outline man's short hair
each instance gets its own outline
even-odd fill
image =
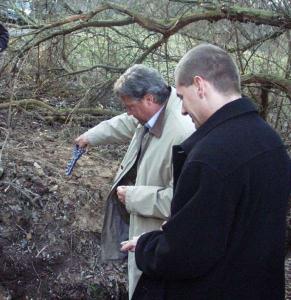
[[[120,77],[114,84],[114,90],[115,94],[119,97],[124,97],[126,96],[138,101],[142,99],[147,93],[153,95],[157,103],[162,104],[168,99],[170,94],[170,90],[167,85],[161,74],[155,69],[150,67],[147,67],[141,64],[136,64],[131,67],[123,74]]]
[[[187,52],[186,54],[177,65],[175,72],[176,84],[183,86],[188,86],[192,84],[194,76],[201,76],[215,87],[217,91],[223,94],[236,93],[240,93],[240,77],[238,68],[231,57],[227,52],[220,48],[211,44],[202,44]]]

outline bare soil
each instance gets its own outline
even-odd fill
[[[105,200],[120,159],[124,152],[124,147],[98,147],[90,149],[77,163],[72,176],[65,176],[66,165],[71,156],[73,138],[87,129],[58,124],[48,126],[25,114],[15,111],[12,121],[12,131],[6,145],[4,142],[6,134],[7,114],[0,111],[0,154],[3,147],[2,158],[4,173],[0,180],[0,299],[126,299],[126,264],[104,265],[100,259],[100,236],[102,225]]]
[[[103,299],[127,299],[126,288],[126,264],[102,264],[100,257],[100,238],[106,197],[118,165],[126,150],[126,146],[103,146],[91,148],[78,162],[72,176],[65,176],[66,165],[71,156],[72,147],[74,138],[87,129],[56,123],[50,125],[44,124],[32,116],[16,110],[12,116],[12,131],[6,145],[5,143],[7,120],[7,113],[0,111],[0,156],[3,149],[2,160],[5,173],[0,178],[0,300],[17,299]],[[291,253],[290,242],[287,246],[288,253],[286,259],[286,299],[291,300]],[[289,211],[288,223],[289,229],[289,242],[291,239],[291,212]],[[89,128],[94,124],[88,124]]]

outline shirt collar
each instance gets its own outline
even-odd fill
[[[201,126],[187,139],[180,145],[184,151],[188,154],[196,143],[209,133],[213,129],[228,120],[239,116],[248,113],[254,112],[258,113],[257,109],[250,99],[246,97],[243,97],[228,103],[217,111]]]
[[[164,107],[164,105],[144,124],[144,126],[150,129],[152,129],[155,125]]]

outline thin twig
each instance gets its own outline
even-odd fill
[[[45,246],[37,253],[36,258],[38,258],[41,253],[49,246],[47,245]]]

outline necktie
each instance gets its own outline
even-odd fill
[[[140,139],[139,148],[135,161],[133,165],[129,171],[126,176],[127,182],[128,180],[127,185],[131,185],[130,184],[134,185],[136,180],[138,166],[140,162],[140,160],[144,152],[145,146],[145,137],[148,133],[149,132],[149,128],[145,126],[144,125],[143,131],[140,136]]]
[[[142,155],[145,147],[145,137],[148,133],[149,132],[149,128],[146,126],[143,127],[143,133],[142,131],[140,146],[137,157],[137,161],[138,161],[141,155],[141,153]]]

